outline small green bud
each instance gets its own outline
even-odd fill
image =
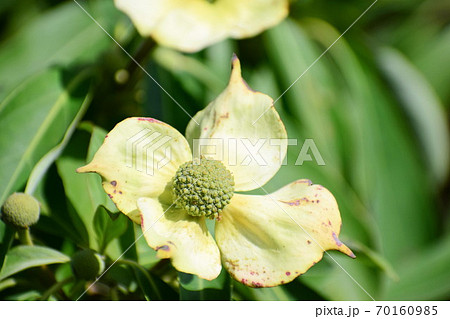
[[[21,193],[14,193],[8,197],[1,208],[1,217],[4,222],[14,226],[17,228],[25,228],[25,229],[34,224],[38,221],[40,214],[40,206],[38,201],[32,196],[27,194]]]
[[[97,254],[91,250],[85,250],[79,251],[72,256],[71,264],[72,270],[75,276],[80,279],[87,280],[95,280],[95,278],[103,272],[104,268],[104,263],[102,258]]]
[[[184,209],[192,216],[205,216],[209,218],[217,218],[219,214],[223,209],[229,203],[234,191],[234,179],[230,171],[219,161],[202,158],[201,160],[191,161],[187,162],[180,166],[173,180],[173,191],[176,198],[176,207]]]

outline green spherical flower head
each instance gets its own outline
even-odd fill
[[[3,221],[14,226],[18,228],[27,228],[37,222],[39,218],[40,212],[40,207],[39,203],[35,198],[30,195],[22,193],[14,193],[8,197],[1,208],[2,218]]]
[[[230,171],[219,161],[202,158],[201,160],[189,161],[180,166],[173,180],[173,190],[176,200],[176,206],[187,211],[192,216],[200,217],[205,216],[212,219],[218,217],[220,212],[229,204],[234,192],[234,179]]]
[[[103,272],[104,267],[104,263],[101,257],[97,254],[91,250],[83,250],[76,253],[72,256],[71,264],[74,275],[78,278],[85,280],[94,280],[97,276]]]

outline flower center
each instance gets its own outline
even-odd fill
[[[218,217],[220,212],[228,205],[233,195],[234,189],[234,179],[230,171],[219,161],[202,158],[203,159],[186,162],[180,166],[173,180],[173,191],[176,198],[176,206],[185,210],[192,216],[205,216],[212,219]]]

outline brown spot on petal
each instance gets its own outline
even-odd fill
[[[290,206],[299,206],[305,203],[308,203],[309,201],[309,199],[305,197],[304,197],[300,199],[296,199],[288,201],[281,201],[281,202],[286,204]]]
[[[117,185],[117,181],[114,180],[110,182],[111,185],[115,187]]]
[[[139,121],[146,121],[152,123],[157,123],[162,124],[164,123],[156,119],[152,118],[138,118]]]
[[[167,243],[171,245],[176,246],[172,241],[167,241]]]
[[[220,116],[220,118],[229,118],[229,112],[226,113]]]
[[[113,196],[110,194],[108,194],[109,198],[113,199]]]
[[[307,240],[307,243],[308,245],[312,243],[311,242],[310,240]]]
[[[168,245],[164,245],[162,246],[158,246],[156,247],[156,251],[161,250],[166,251],[170,251],[170,247]]]
[[[296,181],[295,180],[294,184],[298,184],[303,183],[308,184],[308,186],[311,186],[313,184],[311,180],[307,179],[301,179]]]
[[[287,275],[285,276],[290,276],[292,274],[289,272],[284,273]]]
[[[233,53],[232,58],[232,68],[234,67],[234,63],[237,59],[238,61],[238,58],[236,54],[237,53]]]

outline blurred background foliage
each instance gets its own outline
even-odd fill
[[[101,188],[100,178],[94,174],[79,175],[74,172],[93,156],[108,131],[119,121],[129,116],[149,116],[163,120],[183,132],[190,118],[72,1],[40,0],[0,1],[0,205],[12,192],[25,190],[38,198],[42,205],[41,219],[31,230],[35,246],[22,246],[10,228],[0,221],[0,300],[76,300],[93,281],[73,277],[69,259],[79,250],[88,249],[97,252],[109,271],[82,296],[82,300],[199,300],[211,299],[256,300],[370,300],[370,295],[377,300],[429,300],[450,298],[449,141],[450,71],[450,2],[443,0],[411,0],[379,1],[318,61],[275,104],[288,130],[289,137],[298,139],[298,145],[289,147],[288,162],[265,188],[272,191],[296,179],[307,178],[328,188],[337,198],[343,219],[342,238],[358,256],[356,260],[330,252],[348,273],[327,257],[293,282],[280,287],[252,289],[235,282],[224,271],[216,280],[209,282],[187,274],[178,274],[166,260],[158,260],[143,238],[126,250],[140,235],[140,229],[120,214]],[[250,39],[224,41],[198,53],[188,55],[157,46],[137,34],[129,19],[108,0],[91,0],[79,3],[191,114],[195,114],[224,89],[229,76],[231,54],[236,51],[241,60],[244,77],[251,87],[277,98],[341,35],[372,2],[352,0],[292,0],[290,17],[278,26]],[[313,138],[326,164],[320,167],[315,161],[295,165],[303,140]]]

